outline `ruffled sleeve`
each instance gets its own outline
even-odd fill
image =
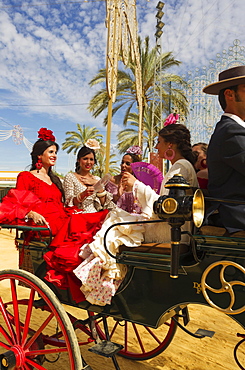
[[[79,189],[75,186],[75,182],[73,180],[74,175],[70,172],[64,178],[63,186],[65,195],[66,205],[71,207],[74,206],[73,202],[73,198],[77,196],[81,191],[78,191],[81,189]],[[82,191],[86,189],[84,185],[84,189]],[[82,187],[82,184],[81,185]]]
[[[26,215],[32,210],[36,210],[42,203],[40,199],[36,195],[30,191],[26,190],[10,189],[6,196],[4,197],[0,206],[0,223],[11,224],[17,224],[24,223],[24,219]]]
[[[159,197],[159,195],[148,185],[143,184],[143,183],[138,180],[136,180],[134,184],[133,191],[134,197],[137,202],[141,207],[142,211],[142,214],[148,218],[154,218],[155,216],[154,212],[153,211],[153,204]]]

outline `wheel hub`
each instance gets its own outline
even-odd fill
[[[0,356],[1,369],[8,369],[8,370],[12,369],[16,367],[18,368],[23,366],[24,365],[25,355],[23,348],[19,345],[15,345],[11,347],[11,350],[6,352]]]

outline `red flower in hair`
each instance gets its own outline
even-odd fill
[[[53,131],[49,130],[46,128],[41,128],[38,132],[38,138],[43,139],[45,141],[49,140],[55,142],[55,139],[56,141],[54,134],[53,136]]]

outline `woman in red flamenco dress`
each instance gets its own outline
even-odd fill
[[[85,299],[79,288],[81,283],[72,272],[82,261],[78,254],[80,249],[83,244],[91,242],[95,234],[100,228],[109,210],[105,210],[94,213],[82,213],[80,209],[74,207],[64,208],[64,193],[60,179],[52,172],[52,167],[56,163],[59,146],[55,141],[52,131],[43,128],[38,131],[39,138],[33,146],[31,155],[32,159],[32,163],[30,171],[21,172],[18,176],[16,185],[16,189],[11,189],[4,198],[0,206],[0,223],[6,223],[17,224],[25,222],[30,225],[37,225],[41,226],[46,225],[51,229],[54,238],[50,246],[51,250],[44,255],[47,265],[47,274],[45,278],[62,289],[70,288],[74,299],[78,302]],[[86,192],[88,197],[93,189],[88,188]]]

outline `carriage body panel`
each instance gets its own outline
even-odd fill
[[[118,262],[128,265],[128,272],[112,301],[111,305],[101,306],[93,305],[86,301],[78,303],[74,302],[68,290],[59,289],[44,279],[46,272],[45,263],[42,255],[48,251],[47,239],[42,242],[35,240],[31,241],[28,247],[25,247],[25,252],[30,260],[29,264],[34,268],[32,272],[47,284],[55,293],[62,303],[99,313],[103,313],[120,320],[124,320],[156,328],[182,310],[186,305],[194,303],[209,305],[202,294],[201,285],[202,274],[208,266],[221,260],[234,262],[245,267],[245,239],[197,234],[193,236],[196,242],[196,248],[200,259],[199,262],[195,261],[191,250],[182,254],[180,258],[179,275],[177,279],[171,278],[169,274],[170,268],[170,254],[166,254],[158,253],[151,253],[137,252],[137,247],[122,251],[118,258]],[[235,307],[243,306],[245,290],[244,286],[234,287],[236,298]],[[229,294],[212,294],[212,298],[221,307],[226,307],[229,302]],[[230,276],[232,280],[244,281],[244,275],[230,266]],[[211,281],[217,289],[220,283],[219,270],[212,273]],[[245,312],[230,316],[245,327]],[[23,239],[17,238],[20,257],[23,252]]]

